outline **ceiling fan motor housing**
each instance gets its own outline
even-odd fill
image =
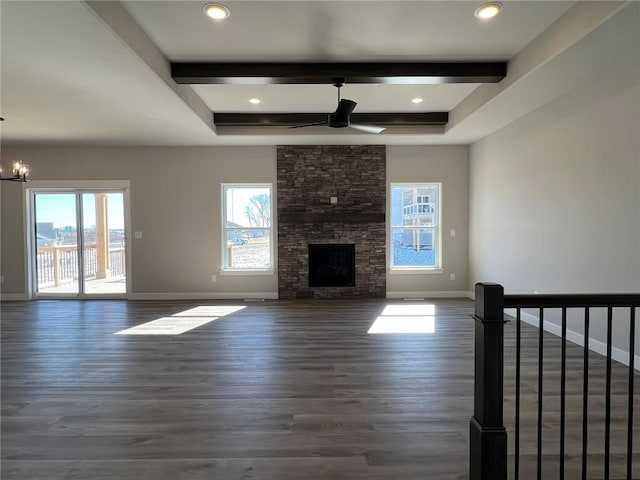
[[[341,128],[349,126],[349,119],[351,114],[356,107],[357,103],[351,100],[347,99],[340,99],[339,103],[335,112],[329,115],[329,126],[335,128]]]
[[[341,128],[348,127],[349,125],[349,118],[344,116],[339,116],[338,114],[334,113],[329,115],[329,121],[328,123],[330,127],[335,128]]]

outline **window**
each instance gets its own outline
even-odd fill
[[[425,183],[417,184],[399,183],[391,185],[391,269],[398,270],[437,269],[441,268],[440,235],[440,183]]]
[[[271,188],[271,184],[223,184],[222,188],[223,254],[223,270],[249,271],[273,269]]]

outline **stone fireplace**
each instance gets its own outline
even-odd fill
[[[386,172],[385,146],[277,146],[278,267],[279,298],[345,298],[386,297],[385,245],[386,241],[385,218],[386,196],[385,176]],[[353,285],[343,279],[332,286],[326,286],[310,280],[309,245],[346,245],[353,245],[355,271]],[[328,264],[320,268],[333,273],[334,279],[340,276],[334,264],[337,258],[335,254]]]

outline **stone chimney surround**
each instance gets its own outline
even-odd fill
[[[277,146],[278,271],[279,299],[305,298],[384,298],[386,294],[386,230],[385,221],[386,199],[386,147],[377,145],[359,146]],[[315,244],[330,243],[355,244],[356,286],[340,287],[309,287],[308,247],[310,243]]]

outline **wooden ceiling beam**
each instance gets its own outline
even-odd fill
[[[337,79],[344,79],[346,83],[385,84],[432,84],[455,83],[498,83],[506,76],[507,62],[443,62],[399,63],[229,63],[171,63],[172,78],[179,84],[331,84]]]
[[[328,113],[214,113],[214,123],[220,127],[242,126],[251,127],[263,126],[288,127],[305,124],[327,121]],[[441,126],[446,124],[448,120],[448,112],[426,112],[422,113],[355,113],[350,116],[351,123],[370,124],[385,126]]]

